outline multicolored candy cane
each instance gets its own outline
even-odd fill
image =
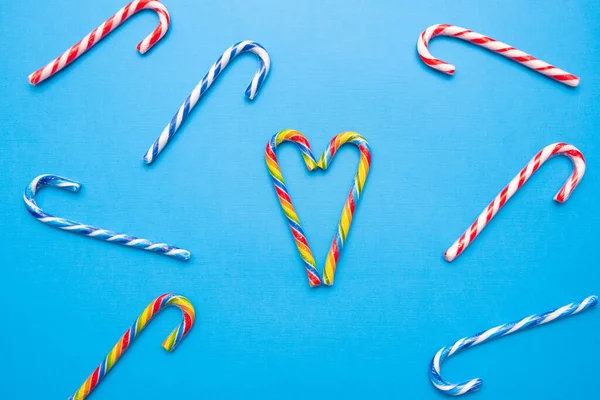
[[[550,158],[556,155],[565,155],[573,162],[574,169],[571,175],[555,196],[554,200],[561,203],[566,201],[580,181],[584,174],[586,165],[585,160],[581,152],[574,146],[564,143],[555,143],[547,146],[534,156],[534,157],[485,209],[476,220],[444,254],[445,259],[450,262],[460,255],[474,240],[496,214],[525,182],[538,170],[540,166]]]
[[[154,316],[167,307],[174,306],[178,307],[182,312],[183,316],[183,320],[180,325],[175,328],[163,343],[162,346],[166,351],[171,352],[186,337],[194,322],[195,316],[195,312],[194,308],[187,298],[173,293],[168,293],[160,296],[147,306],[145,310],[125,333],[103,361],[87,379],[83,385],[76,391],[74,395],[70,396],[69,400],[84,400],[96,386],[97,386],[118,360],[125,352],[133,341],[146,326]]]
[[[171,257],[183,261],[190,259],[190,251],[171,246],[165,243],[159,243],[123,234],[119,234],[103,229],[98,228],[63,218],[53,216],[43,211],[37,204],[35,200],[35,195],[40,188],[47,187],[54,187],[73,192],[77,192],[81,189],[81,184],[70,179],[54,175],[45,174],[37,177],[25,188],[24,197],[25,205],[27,209],[37,220],[53,227],[112,243],[140,249],[153,252]]]
[[[251,52],[258,56],[260,65],[245,93],[249,100],[253,100],[257,94],[265,80],[269,72],[270,66],[270,57],[265,48],[253,41],[243,41],[233,45],[224,52],[212,66],[204,77],[181,106],[171,121],[164,129],[158,138],[143,157],[143,161],[147,164],[151,164],[167,145],[174,136],[193,108],[207,91],[230,62],[238,56],[246,52]]]
[[[277,147],[284,142],[289,141],[295,143],[301,151],[308,170],[312,171],[318,168],[327,169],[338,149],[345,144],[349,143],[357,146],[360,152],[360,160],[354,182],[347,199],[332,244],[328,253],[323,274],[323,280],[326,285],[333,285],[336,266],[345,241],[349,232],[353,216],[368,175],[371,161],[370,147],[365,138],[356,132],[343,132],[333,138],[317,163],[309,143],[302,133],[294,130],[283,130],[272,137],[266,147],[266,161],[272,180],[275,189],[283,211],[286,216],[299,253],[304,262],[310,287],[319,286],[321,282],[315,261],[286,187],[277,161],[276,152]]]
[[[570,303],[556,310],[551,311],[541,315],[532,315],[518,321],[495,327],[470,337],[463,338],[451,345],[444,347],[437,352],[431,362],[430,369],[430,377],[431,381],[436,388],[448,395],[455,396],[459,396],[468,393],[477,391],[482,386],[482,380],[479,378],[472,379],[458,384],[453,384],[448,382],[441,377],[440,364],[448,358],[461,351],[485,342],[509,335],[516,332],[541,325],[577,314],[588,309],[595,307],[598,303],[598,296],[589,296],[580,303]]]
[[[427,65],[444,73],[451,75],[455,73],[455,66],[445,62],[432,56],[428,49],[428,45],[431,38],[442,35],[457,38],[483,47],[496,53],[504,56],[529,68],[564,84],[574,87],[578,86],[580,79],[576,76],[571,74],[534,57],[524,52],[506,44],[467,29],[447,24],[437,24],[429,27],[419,36],[417,46],[421,60]]]
[[[33,86],[52,76],[70,64],[132,16],[144,9],[149,9],[153,10],[158,14],[159,20],[159,24],[157,28],[141,42],[137,46],[138,51],[142,54],[146,53],[150,49],[165,35],[169,27],[170,21],[170,16],[165,6],[158,1],[150,0],[135,0],[121,9],[114,15],[97,28],[91,32],[65,52],[42,68],[29,75],[29,81]]]

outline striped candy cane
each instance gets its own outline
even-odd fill
[[[42,68],[29,75],[29,81],[33,86],[52,76],[70,64],[132,16],[143,9],[149,9],[153,10],[158,14],[159,20],[159,24],[157,28],[141,42],[137,46],[138,51],[142,54],[146,53],[150,49],[165,35],[169,27],[170,21],[170,16],[165,6],[158,1],[150,0],[135,0],[118,11],[117,13],[91,32],[65,52]]]
[[[183,316],[183,320],[180,325],[175,328],[163,343],[162,346],[166,351],[170,352],[186,337],[194,322],[195,316],[195,312],[194,308],[187,298],[173,293],[168,293],[162,295],[149,304],[144,311],[120,339],[104,360],[87,379],[81,387],[76,391],[74,395],[70,396],[68,400],[84,400],[90,393],[102,380],[128,348],[141,331],[145,328],[152,318],[165,308],[172,306],[178,307],[182,312]]]
[[[98,228],[63,218],[53,216],[43,211],[37,204],[35,200],[35,195],[40,188],[47,187],[55,187],[72,192],[78,192],[81,187],[80,183],[69,179],[54,175],[45,174],[37,177],[26,187],[24,194],[25,205],[27,209],[37,220],[50,226],[82,235],[109,242],[153,252],[171,257],[183,261],[190,259],[190,252],[164,243],[159,243],[123,234],[119,234],[103,229]]]
[[[580,303],[570,303],[556,310],[551,311],[541,315],[532,315],[521,320],[507,324],[498,326],[470,337],[466,337],[461,339],[449,346],[444,347],[437,352],[431,362],[430,369],[430,377],[431,381],[436,388],[448,395],[455,396],[459,396],[468,393],[477,391],[482,386],[482,380],[479,378],[472,379],[458,384],[453,384],[446,381],[441,377],[440,364],[448,358],[461,351],[485,342],[509,335],[516,332],[548,323],[574,315],[591,308],[595,307],[598,303],[598,296],[589,296]]]
[[[356,132],[343,132],[332,139],[317,163],[308,141],[300,132],[293,130],[283,130],[272,137],[266,147],[266,162],[279,200],[283,211],[286,216],[299,253],[304,262],[310,287],[319,286],[321,282],[314,258],[284,182],[283,177],[277,162],[276,151],[277,147],[284,142],[289,141],[294,143],[299,147],[309,172],[319,168],[326,170],[339,148],[347,143],[356,145],[360,152],[360,160],[354,182],[347,199],[332,244],[328,253],[323,274],[323,280],[326,285],[333,285],[336,266],[345,241],[349,232],[353,216],[368,175],[371,159],[370,148],[366,139]]]
[[[424,63],[433,68],[450,75],[454,74],[455,70],[455,66],[445,62],[432,56],[428,49],[428,45],[431,38],[441,35],[457,38],[483,47],[496,53],[502,55],[527,67],[542,74],[569,86],[576,87],[579,83],[580,79],[578,77],[549,64],[511,46],[475,32],[459,27],[447,24],[438,24],[429,27],[419,36],[417,46],[420,57]]]
[[[246,90],[245,94],[250,100],[254,99],[261,87],[269,72],[270,66],[270,58],[266,50],[258,43],[251,41],[243,41],[235,44],[226,50],[212,66],[204,77],[181,106],[171,121],[164,129],[158,138],[143,157],[143,161],[147,164],[151,164],[167,145],[174,136],[191,111],[201,98],[207,91],[230,62],[238,56],[246,52],[250,52],[256,54],[259,58],[260,65],[250,84]]]
[[[574,169],[571,175],[555,196],[554,200],[561,203],[566,201],[580,181],[584,174],[586,165],[585,160],[581,152],[573,146],[565,143],[556,143],[547,146],[534,156],[534,157],[485,209],[476,220],[448,250],[444,254],[445,259],[450,262],[460,255],[474,240],[496,214],[525,182],[538,170],[540,166],[550,158],[556,155],[565,155],[573,162]]]

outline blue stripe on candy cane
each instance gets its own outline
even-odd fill
[[[289,194],[283,182],[279,181],[278,179],[273,176],[272,177],[272,181],[274,185],[275,185],[285,193],[289,195]]]
[[[106,373],[106,360],[101,364],[98,376],[98,381],[104,377]]]

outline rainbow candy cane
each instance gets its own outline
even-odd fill
[[[521,320],[495,327],[470,337],[463,338],[451,345],[444,347],[437,352],[431,362],[430,369],[430,378],[433,385],[439,390],[448,395],[455,396],[459,396],[468,393],[477,391],[482,386],[482,380],[479,378],[472,379],[458,384],[453,384],[446,381],[441,377],[440,364],[448,358],[461,351],[485,342],[509,335],[516,332],[548,323],[574,315],[591,308],[595,307],[598,303],[598,296],[589,296],[580,303],[570,303],[556,310],[551,311],[541,315],[532,315]]]
[[[467,29],[447,24],[437,24],[429,27],[419,36],[417,46],[418,52],[422,61],[430,67],[450,75],[454,74],[455,70],[455,66],[434,57],[429,52],[428,47],[429,41],[436,36],[447,36],[457,38],[478,45],[510,59],[566,85],[574,87],[578,86],[580,80],[578,77],[549,64],[511,46]]]
[[[162,346],[166,351],[171,352],[186,336],[194,323],[195,315],[194,308],[187,298],[172,293],[168,293],[160,296],[147,306],[145,310],[125,333],[103,361],[87,379],[83,385],[76,391],[74,395],[70,396],[68,400],[84,400],[112,368],[117,361],[125,352],[133,341],[146,326],[154,316],[167,307],[174,306],[178,307],[182,312],[183,316],[183,320],[180,325],[175,328],[163,343]]]
[[[82,235],[109,242],[153,252],[168,256],[183,261],[190,259],[190,251],[171,246],[165,243],[159,243],[123,234],[119,234],[103,229],[98,228],[63,218],[53,216],[43,211],[37,204],[35,200],[35,195],[40,188],[47,187],[54,187],[73,192],[77,192],[81,189],[81,184],[69,179],[54,175],[45,174],[37,177],[25,188],[24,197],[25,205],[27,209],[37,220],[50,226]]]
[[[312,171],[319,168],[327,169],[338,149],[345,144],[349,143],[357,146],[360,152],[360,160],[354,182],[347,199],[332,244],[328,253],[323,274],[323,280],[326,285],[333,285],[336,266],[345,241],[349,232],[354,212],[367,179],[371,161],[370,147],[366,139],[356,132],[343,132],[332,139],[317,163],[308,141],[300,132],[293,130],[283,130],[272,137],[266,147],[266,161],[272,180],[275,189],[283,211],[286,217],[300,255],[304,262],[310,286],[313,287],[321,284],[315,261],[286,187],[277,161],[276,150],[281,143],[288,141],[295,143],[301,151],[308,170]]]
[[[29,75],[29,81],[33,86],[52,76],[70,64],[132,16],[144,9],[149,9],[153,10],[158,14],[159,20],[159,24],[155,30],[136,46],[138,50],[142,55],[150,49],[165,35],[169,27],[170,21],[170,16],[165,6],[158,1],[150,0],[135,0],[121,9],[114,15],[97,28],[92,31],[81,40],[55,59],[42,68]]]
[[[260,64],[259,69],[254,76],[245,93],[249,100],[253,100],[257,94],[265,80],[269,72],[270,66],[270,58],[266,50],[258,43],[251,41],[243,41],[233,45],[225,51],[221,57],[214,63],[205,76],[193,90],[189,97],[185,101],[170,122],[164,129],[158,138],[143,157],[143,161],[147,164],[151,164],[158,156],[172,139],[193,108],[207,91],[230,62],[238,56],[246,52],[251,52],[258,56]]]
[[[534,157],[519,173],[498,195],[486,208],[476,220],[444,254],[445,259],[449,262],[453,261],[457,257],[472,243],[479,234],[497,213],[525,182],[538,170],[540,166],[550,158],[556,155],[565,155],[573,162],[574,169],[571,175],[555,196],[554,200],[561,203],[566,201],[580,181],[584,174],[586,165],[585,160],[581,152],[573,146],[565,143],[555,143],[547,146],[534,156]]]

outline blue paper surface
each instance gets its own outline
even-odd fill
[[[170,309],[153,321],[93,393],[92,399],[236,398],[277,399],[443,399],[428,380],[429,362],[439,347],[489,328],[600,293],[600,271],[597,264],[599,174],[600,12],[596,2],[501,2],[437,1],[411,3],[391,1],[164,1],[173,18],[169,34],[145,56],[138,55],[134,46],[155,27],[158,18],[149,10],[135,17],[62,72],[36,88],[28,85],[27,75],[53,59],[125,5],[121,0],[4,1],[0,6],[0,134],[0,218],[2,251],[0,255],[0,340],[3,344],[0,372],[0,399],[63,399],[74,393],[151,300],[168,291],[188,296],[197,310],[196,325],[172,355],[159,347],[181,316]],[[318,155],[333,136],[348,129],[365,135],[372,148],[372,168],[338,266],[334,287],[309,289],[303,267],[272,186],[264,161],[264,148],[272,135],[287,127],[304,133]],[[453,383],[480,376],[485,382],[473,399],[598,399],[597,360],[600,355],[600,310],[593,311],[469,350],[444,364],[443,375]],[[308,173],[295,146],[285,144],[278,153],[280,165],[320,269],[323,263],[358,162],[358,150],[344,146],[327,172]],[[551,160],[521,189],[462,256],[449,265],[441,255],[531,157],[543,147],[559,140],[578,146],[587,159],[588,171],[565,205],[551,200],[572,169],[564,156]],[[66,176],[85,185],[78,194],[45,188],[37,197],[40,206],[52,214],[189,249],[193,258],[186,263],[52,229],[36,221],[23,207],[23,188],[42,172]],[[272,55],[272,71],[257,98],[251,102],[242,95],[258,64],[253,55],[245,55],[228,67],[154,165],[146,167],[140,159],[197,83],[228,46],[245,39],[259,41]],[[425,28],[438,22],[459,25],[496,38],[581,77],[580,87],[571,89],[490,52],[458,40],[437,37],[430,44],[432,54],[456,65],[456,76],[448,77],[423,65],[416,52],[417,37]]]

